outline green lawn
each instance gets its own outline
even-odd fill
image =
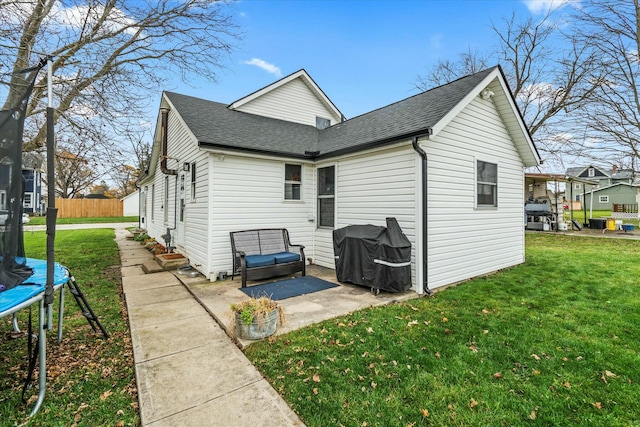
[[[131,222],[139,222],[139,216],[126,216],[124,217],[103,217],[81,218],[57,218],[56,223],[59,224],[70,224],[93,223],[108,223]],[[46,218],[43,216],[35,216],[30,218],[30,222],[26,225],[46,225]]]
[[[103,339],[101,334],[94,333],[80,312],[71,294],[66,292],[63,342],[58,344],[56,334],[57,321],[54,321],[54,329],[48,333],[48,380],[45,400],[38,414],[29,421],[28,426],[136,426],[139,421],[131,344],[121,290],[119,259],[113,229],[91,229],[90,230],[56,231],[56,260],[70,269],[92,308],[110,335],[109,339]],[[20,401],[22,382],[27,364],[27,348],[25,333],[13,338],[10,318],[0,319],[0,426],[18,425],[26,420],[33,403],[26,406]],[[25,232],[26,256],[45,259],[46,232]],[[26,331],[28,310],[21,310],[20,315],[20,327]],[[37,394],[37,376],[35,386],[27,395],[33,402]],[[57,319],[57,294],[53,319]],[[37,320],[37,310],[33,316]]]
[[[640,241],[563,236],[552,233],[527,234],[527,263],[408,303],[368,309],[252,345],[245,352],[309,426],[392,426],[581,425],[623,426],[640,424],[640,330],[640,298],[638,288]],[[57,259],[70,268],[111,336],[107,341],[92,332],[68,293],[65,314],[64,343],[57,345],[54,332],[49,334],[49,391],[40,412],[28,424],[35,426],[134,426],[139,420],[131,350],[118,275],[118,258],[112,230],[57,231]],[[26,363],[26,344],[23,336],[12,339],[10,319],[1,319],[0,334],[0,426],[23,423],[30,408],[20,403],[20,389]],[[45,232],[25,232],[28,256],[44,258]],[[22,311],[20,324],[26,327],[26,311]]]
[[[527,263],[490,276],[473,280],[412,302],[364,310],[249,346],[245,353],[290,404],[308,426],[438,426],[585,425],[617,426],[640,425],[640,300],[638,280],[640,273],[640,241],[563,236],[527,233]]]

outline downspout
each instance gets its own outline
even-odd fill
[[[427,235],[428,237],[427,228],[428,224],[427,215],[427,154],[419,145],[418,140],[418,136],[412,137],[412,145],[414,150],[418,153],[421,158],[422,203],[422,231],[423,235],[422,237],[423,267],[422,265],[423,273],[423,290],[430,296],[432,293],[428,286],[428,246]],[[432,133],[431,129],[429,129],[428,135]]]
[[[168,107],[160,107],[161,117],[161,139],[162,147],[160,168],[162,172],[167,175],[177,175],[177,170],[173,169],[168,169],[167,165],[168,157],[167,153],[168,153],[167,131],[168,127],[168,114],[170,110]]]
[[[177,229],[177,196],[178,198],[177,189],[177,170],[173,169],[168,169],[167,165],[168,159],[168,114],[170,110],[168,107],[160,107],[161,119],[161,141],[162,147],[160,167],[161,172],[166,175],[171,175],[175,176],[174,181],[174,224],[173,228],[167,228],[166,232],[167,233],[161,236],[165,241],[168,252],[172,252],[171,241],[172,240],[171,231]],[[169,209],[166,205],[164,208]]]

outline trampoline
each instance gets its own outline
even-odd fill
[[[55,186],[48,186],[46,221],[47,231],[46,260],[25,257],[22,220],[24,196],[24,178],[22,174],[22,138],[29,97],[39,71],[47,64],[47,87],[48,97],[46,134],[47,170],[48,182],[54,182],[55,165],[54,160],[55,145],[53,129],[54,109],[52,105],[52,58],[47,56],[38,65],[11,73],[11,86],[14,91],[9,93],[7,103],[0,112],[0,198],[0,318],[13,316],[13,329],[19,332],[16,315],[18,311],[39,304],[37,353],[29,354],[29,368],[24,390],[29,386],[36,358],[39,360],[39,383],[38,398],[30,416],[34,415],[39,409],[44,399],[46,388],[46,332],[52,326],[54,294],[59,291],[58,330],[58,342],[62,341],[62,325],[64,309],[64,287],[68,288],[94,332],[100,330],[106,339],[108,334],[97,319],[68,269],[55,261],[54,252],[55,230],[57,211],[55,207]],[[31,351],[31,321],[29,321],[28,347]]]
[[[35,414],[38,410],[44,399],[46,391],[46,374],[46,330],[50,328],[51,319],[47,319],[47,312],[44,299],[47,275],[47,262],[43,260],[24,258],[25,265],[33,269],[33,274],[21,284],[0,293],[0,319],[13,314],[14,329],[18,330],[15,313],[39,302],[38,340],[39,376],[39,389],[38,398],[31,414]],[[70,281],[71,277],[68,270],[58,263],[54,263],[54,291],[60,291],[58,319],[58,341],[61,341],[64,307],[64,285]]]

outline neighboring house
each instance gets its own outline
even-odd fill
[[[24,187],[23,210],[26,213],[40,215],[44,214],[43,181],[43,159],[40,154],[28,152],[22,154],[22,173],[24,180]]]
[[[214,281],[220,271],[232,271],[229,231],[258,228],[287,227],[293,243],[305,245],[305,254],[316,264],[335,269],[332,230],[352,224],[385,225],[385,217],[395,217],[412,244],[412,289],[419,293],[524,262],[523,193],[525,167],[539,165],[540,158],[507,85],[501,67],[494,67],[348,120],[303,69],[228,105],[169,92],[163,92],[149,167],[141,181],[140,224],[161,243],[166,232],[171,233],[171,244],[188,258],[191,265]]]
[[[138,189],[132,193],[122,198],[121,200],[123,203],[123,216],[138,216],[140,209],[140,202],[139,204],[140,197],[140,193]]]
[[[636,210],[639,198],[640,190],[639,186],[626,183],[617,183],[604,187],[596,187],[591,191],[584,194],[585,206],[587,210],[612,210],[614,204],[623,205],[636,205]],[[592,194],[593,196],[593,202],[591,202]]]
[[[634,182],[635,173],[631,170],[620,170],[614,165],[610,173],[603,168],[593,165],[588,166],[567,168],[566,176],[579,178],[583,182],[574,182],[570,191],[576,201],[584,201],[587,209],[600,210],[612,210],[614,204],[621,204],[632,205],[638,203],[638,187]],[[591,201],[591,194],[593,191],[593,204]]]

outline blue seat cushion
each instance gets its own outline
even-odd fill
[[[248,255],[245,257],[246,263],[247,268],[264,266],[273,265],[276,263],[275,258],[273,254],[267,255]]]
[[[300,261],[300,255],[298,254],[293,253],[289,252],[282,252],[273,255],[275,258],[275,263],[278,264],[287,263],[289,262]]]

